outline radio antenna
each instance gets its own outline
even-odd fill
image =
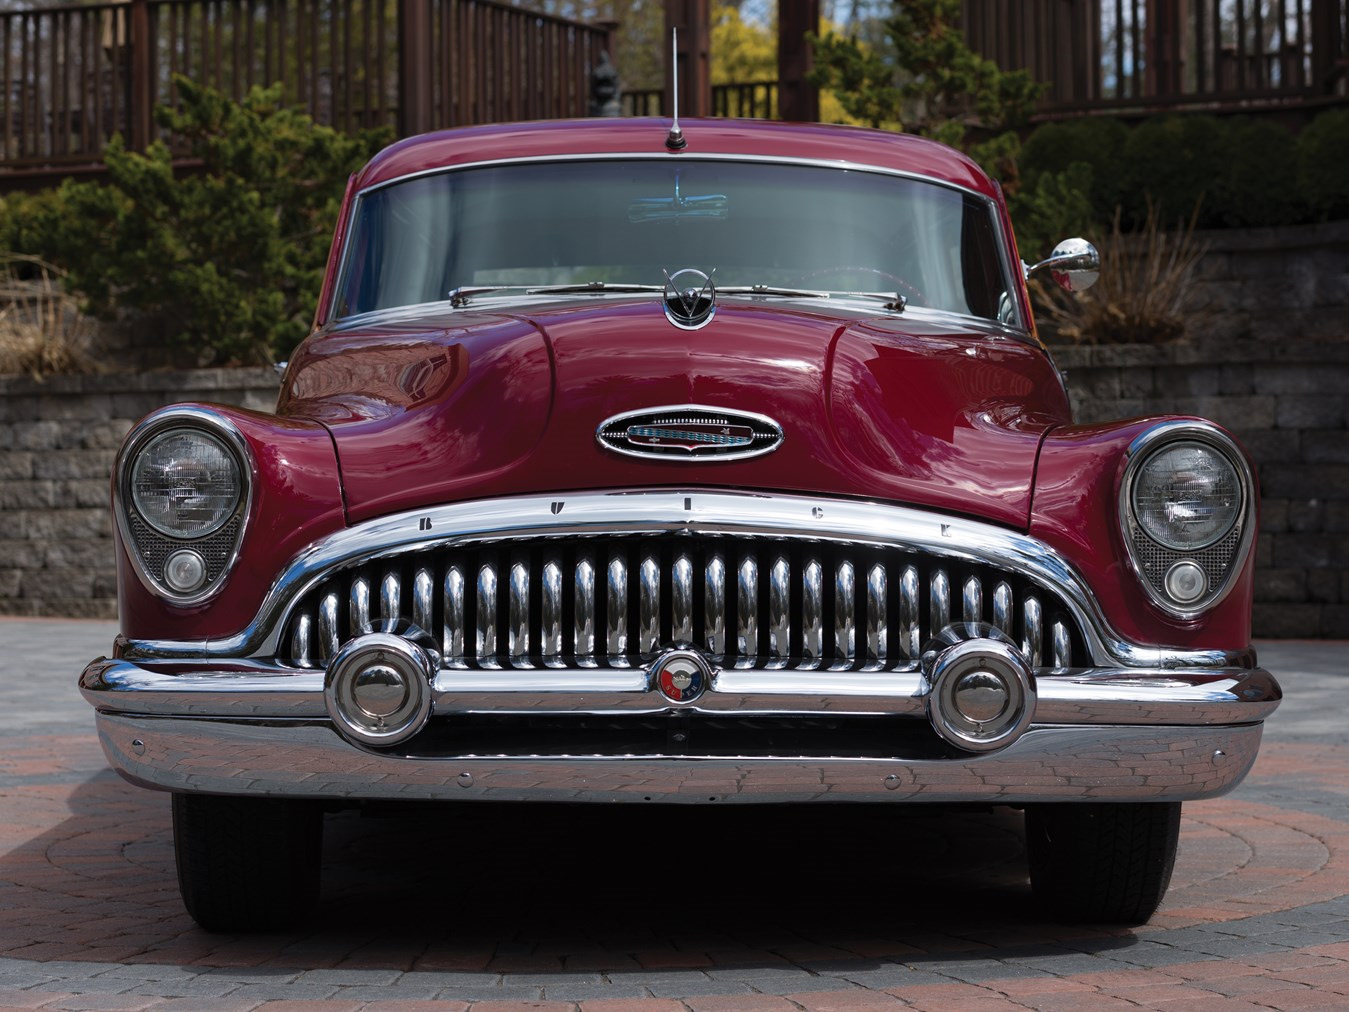
[[[666,139],[666,148],[672,151],[682,150],[688,145],[679,125],[678,111],[679,99],[678,55],[677,38],[677,28],[672,28],[671,76],[672,88],[672,124]]]

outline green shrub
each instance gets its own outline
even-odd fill
[[[1119,120],[1103,117],[1086,117],[1075,120],[1041,125],[1026,139],[1019,161],[1023,186],[1034,190],[1045,175],[1060,175],[1077,163],[1090,167],[1090,183],[1085,195],[1089,201],[1093,220],[1102,225],[1109,223],[1124,197],[1125,162],[1124,149],[1130,130]]]
[[[1293,139],[1289,132],[1269,121],[1240,118],[1221,122],[1220,133],[1222,170],[1214,177],[1203,209],[1205,222],[1212,227],[1252,227],[1282,225],[1296,222],[1304,218],[1304,201],[1300,198],[1295,163],[1292,157]]]
[[[1298,135],[1295,152],[1299,185],[1314,218],[1321,220],[1349,217],[1349,107],[1323,112]]]
[[[170,147],[157,141],[143,154],[131,151],[116,137],[106,150],[107,184],[66,182],[55,190],[20,201],[9,211],[1,241],[8,248],[40,256],[67,270],[69,282],[96,315],[153,328],[163,339],[203,350],[202,361],[260,363],[286,354],[307,333],[346,179],[386,138],[373,134],[351,137],[315,124],[307,115],[279,105],[280,88],[252,90],[240,103],[178,77],[179,109],[157,109],[157,120],[198,168],[176,171]]]
[[[1206,115],[1164,116],[1144,121],[1130,131],[1124,150],[1125,165],[1123,211],[1123,224],[1127,231],[1144,228],[1151,205],[1160,221],[1166,223],[1188,220],[1199,207],[1198,228],[1222,224],[1211,211],[1214,182],[1228,169],[1222,127],[1216,118]]]

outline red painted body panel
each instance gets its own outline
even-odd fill
[[[336,460],[330,434],[319,424],[225,406],[201,405],[234,422],[248,444],[254,468],[253,495],[240,557],[219,595],[198,606],[173,608],[145,588],[126,557],[127,548],[114,527],[120,586],[119,615],[122,634],[128,638],[193,640],[225,637],[241,631],[256,615],[261,601],[277,576],[279,567],[312,541],[341,528],[345,524]]]
[[[1242,650],[1249,646],[1254,559],[1252,551],[1227,597],[1198,621],[1184,622],[1167,615],[1154,605],[1130,567],[1116,508],[1129,444],[1140,432],[1162,419],[1148,418],[1056,430],[1045,441],[1039,464],[1029,533],[1045,542],[1075,564],[1093,590],[1098,604],[1117,633],[1135,642],[1183,648]]]
[[[450,314],[424,317],[420,325],[316,336],[297,354],[282,411],[317,417],[333,428],[352,522],[412,507],[487,496],[650,485],[693,485],[825,493],[890,500],[974,516],[1024,530],[1038,441],[1045,429],[1069,421],[1067,400],[1043,351],[978,327],[915,317],[898,322],[726,298],[711,325],[692,333],[671,328],[655,295],[635,300],[584,302],[498,316]],[[625,411],[694,403],[767,415],[784,427],[785,444],[771,455],[738,461],[698,462],[633,459],[602,449],[594,438],[601,421]]]

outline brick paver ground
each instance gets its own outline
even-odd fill
[[[1062,926],[1036,919],[1024,878],[1020,818],[1010,811],[801,810],[464,807],[387,818],[329,817],[321,911],[305,931],[249,937],[207,935],[183,913],[175,883],[167,797],[126,785],[108,770],[73,682],[84,661],[107,648],[114,630],[108,623],[0,619],[0,891],[0,1007],[63,1009],[503,1009],[523,1007],[591,1012],[708,1012],[861,1009],[1149,1009],[1164,1010],[1349,1008],[1349,681],[1347,644],[1262,644],[1262,661],[1279,675],[1290,697],[1269,726],[1260,761],[1244,785],[1227,798],[1186,805],[1176,877],[1161,911],[1147,927],[1125,930]]]

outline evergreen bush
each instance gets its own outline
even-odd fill
[[[105,152],[108,183],[66,181],[57,189],[9,203],[0,247],[43,257],[68,272],[68,282],[95,315],[153,329],[160,339],[201,350],[200,363],[264,363],[286,355],[308,331],[346,178],[388,138],[382,132],[349,136],[314,123],[307,115],[279,104],[280,88],[254,89],[240,102],[178,77],[179,109],[158,108],[157,122],[173,139],[176,151],[160,141],[138,154],[116,137]],[[190,167],[176,168],[176,157]]]
[[[1295,156],[1299,187],[1305,198],[1312,217],[1317,220],[1349,218],[1349,107],[1323,112],[1297,136]]]

